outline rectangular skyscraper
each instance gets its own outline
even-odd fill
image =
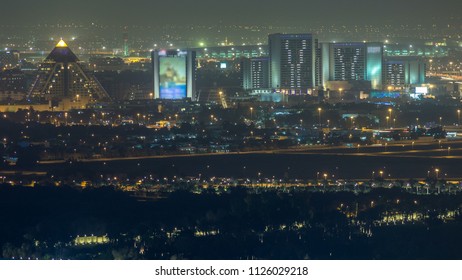
[[[382,89],[382,67],[383,47],[381,43],[343,42],[345,43],[328,43],[322,44],[322,62],[323,84],[325,86],[327,81],[370,81],[373,89]]]
[[[384,63],[385,73],[384,75],[387,86],[393,86],[397,87],[411,85],[417,85],[425,83],[426,73],[426,66],[424,61],[421,57],[409,56],[404,56],[400,57],[387,57]]]
[[[372,88],[378,90],[382,89],[383,85],[382,77],[383,77],[383,43],[366,43],[366,49],[367,47],[366,56],[367,67],[366,76],[366,80],[371,82]]]
[[[319,71],[321,58],[317,40],[310,34],[271,34],[269,38],[270,70],[270,75],[271,87],[287,94],[307,94],[312,89],[319,85],[321,72]]]
[[[243,88],[246,90],[262,89],[266,89],[270,88],[269,81],[269,57],[260,57],[258,58],[246,58],[242,60],[241,67],[243,83]]]
[[[154,95],[155,99],[178,100],[188,98],[194,99],[195,95],[195,72],[196,68],[195,51],[163,50],[160,51],[153,51],[152,56],[154,79]]]
[[[365,44],[361,43],[336,43],[331,45],[332,46],[330,50],[332,58],[330,62],[331,68],[330,77],[335,81],[365,80],[366,76],[366,51]]]

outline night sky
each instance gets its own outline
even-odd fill
[[[462,0],[343,0],[264,0],[260,1],[246,0],[163,0],[77,0],[73,1],[63,0],[17,0],[13,1],[2,1],[0,23],[5,24],[11,23],[20,24],[53,23],[60,22],[64,23],[73,22],[82,23],[93,22],[118,25],[129,24],[204,24],[211,25],[216,23],[235,24],[341,24],[349,25],[356,24],[425,23],[432,22],[439,23],[454,22],[450,17],[457,17],[460,23],[462,4]]]

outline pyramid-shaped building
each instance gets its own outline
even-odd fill
[[[70,109],[85,108],[88,104],[99,101],[109,101],[110,97],[93,74],[86,70],[77,57],[62,39],[39,67],[38,73],[29,93],[30,97],[35,98],[44,99],[48,101],[54,101],[62,103],[63,108]]]

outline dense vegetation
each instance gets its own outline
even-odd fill
[[[448,209],[459,209],[462,202],[462,196],[416,196],[397,189],[379,189],[366,194],[355,195],[351,193],[320,193],[294,190],[252,191],[237,188],[230,191],[204,190],[201,194],[185,191],[157,194],[157,198],[149,201],[138,201],[125,193],[109,188],[79,190],[68,188],[37,187],[33,189],[29,188],[2,186],[0,190],[0,245],[2,258],[49,259],[54,258],[79,259],[283,259],[459,259],[462,246],[462,241],[459,237],[462,230],[462,220],[458,217],[446,222],[437,218],[439,213]],[[382,226],[373,225],[387,212],[411,213],[416,212],[427,213],[428,218],[419,222]],[[77,235],[83,236],[92,234],[100,236],[107,234],[111,242],[101,245],[76,246],[73,241]],[[348,210],[357,214],[355,218],[347,217]],[[364,228],[373,234],[363,234]]]

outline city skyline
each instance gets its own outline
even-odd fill
[[[460,0],[352,1],[329,0],[246,1],[178,0],[174,2],[146,0],[50,1],[19,0],[3,3],[0,21],[0,229],[0,259],[15,260],[195,260],[317,260],[460,259],[462,223],[462,23]]]

